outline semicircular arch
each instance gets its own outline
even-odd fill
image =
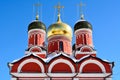
[[[84,61],[81,65],[79,69],[79,71],[81,74],[83,69],[87,64],[92,63],[93,63],[100,67],[100,68],[104,74],[106,72],[105,68],[103,64],[96,60],[86,60],[88,61]]]
[[[54,61],[50,64],[50,65],[48,69],[48,72],[51,73],[54,66],[59,63],[63,63],[69,66],[72,72],[75,72],[75,68],[71,62],[67,60],[63,59],[58,59]]]
[[[21,72],[23,66],[27,64],[28,63],[32,62],[38,64],[41,69],[42,74],[45,70],[44,67],[44,66],[41,62],[35,59],[28,59],[24,61],[18,66],[17,72]]]

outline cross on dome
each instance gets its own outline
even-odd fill
[[[33,5],[35,7],[36,13],[36,20],[39,20],[39,7],[42,5],[39,3],[37,3]]]
[[[77,5],[80,7],[80,16],[81,20],[84,20],[83,8],[83,6],[85,6],[85,4],[83,4],[81,1],[80,4]]]
[[[57,9],[58,13],[58,18],[57,22],[61,22],[60,13],[60,9],[64,8],[64,6],[61,6],[59,2],[55,7]]]

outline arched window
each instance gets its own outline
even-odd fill
[[[59,43],[59,51],[63,51],[63,42],[61,40]]]

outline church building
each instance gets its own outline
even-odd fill
[[[62,22],[60,15],[60,10],[61,6],[59,5],[57,6],[58,10],[58,15],[57,13],[58,18],[56,22],[55,23],[50,25],[47,30],[45,24],[39,20],[39,16],[37,13],[36,18],[36,19],[29,24],[28,27],[28,47],[25,52],[25,54],[21,59],[15,60],[12,62],[8,63],[9,68],[11,77],[11,80],[112,80],[112,71],[114,66],[114,62],[110,62],[105,60],[100,59],[96,54],[97,51],[95,49],[93,44],[92,35],[92,25],[86,20],[84,18],[83,14],[81,15],[81,19],[77,21],[74,25],[74,30],[66,23]],[[72,37],[75,36],[75,40],[77,41],[73,42],[72,41]],[[47,42],[46,40],[47,37]],[[74,36],[73,34],[74,32]]]

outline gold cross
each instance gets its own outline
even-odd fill
[[[83,8],[82,10],[83,6],[85,6],[85,3],[84,5],[81,1],[79,5],[80,7],[80,15],[84,14],[83,13]]]
[[[36,13],[36,20],[40,19],[39,18],[39,7],[42,5],[39,3],[37,3],[33,5],[35,7]]]
[[[60,6],[60,3],[59,3],[54,7],[57,8],[58,12],[59,15],[60,13],[60,9],[63,8],[64,8],[64,6]]]

